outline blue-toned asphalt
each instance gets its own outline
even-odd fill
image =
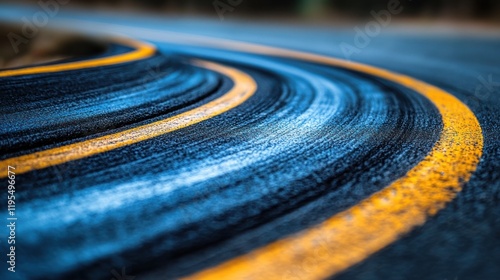
[[[160,50],[154,57],[120,65],[60,73],[0,78],[1,107],[0,142],[1,159],[89,139],[160,120],[200,106],[226,93],[233,83],[228,78],[191,64],[191,58],[201,58],[231,66],[251,75],[258,83],[257,93],[239,107],[205,121],[159,137],[95,156],[17,176],[19,226],[17,230],[18,270],[14,276],[5,269],[0,270],[0,279],[111,279],[111,271],[127,267],[127,273],[142,279],[170,279],[190,274],[314,225],[355,204],[399,178],[425,157],[439,137],[442,125],[438,110],[424,97],[398,85],[362,74],[310,63],[197,47],[154,42]],[[496,279],[500,272],[500,143],[499,134],[500,86],[493,86],[480,96],[474,94],[481,77],[500,82],[500,39],[403,35],[395,32],[383,34],[353,59],[409,75],[438,86],[455,95],[471,108],[480,122],[485,140],[484,154],[476,173],[455,200],[423,226],[359,264],[335,277],[339,279]],[[62,19],[82,19],[256,42],[343,57],[337,45],[354,37],[350,32],[262,26],[194,20],[121,19],[116,16],[61,14]],[[22,14],[30,14],[29,10],[11,8],[0,11],[1,18],[15,20]],[[127,51],[120,45],[110,45],[106,55]]]

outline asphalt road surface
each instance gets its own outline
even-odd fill
[[[10,216],[4,198],[4,219],[15,217],[15,273],[8,270],[8,227],[2,231],[2,264],[0,279],[131,279],[274,279],[497,279],[500,274],[500,67],[500,38],[495,36],[450,34],[446,31],[422,32],[387,29],[347,60],[340,46],[344,43],[354,44],[355,32],[349,29],[274,26],[192,19],[160,19],[74,12],[62,13],[51,19],[51,25],[77,31],[105,33],[110,46],[104,54],[47,64],[0,71],[1,116],[0,140],[2,179],[7,181],[9,165],[15,177],[15,214]],[[26,8],[6,7],[0,11],[1,19],[17,23],[22,16],[37,12]]]

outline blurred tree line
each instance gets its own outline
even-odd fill
[[[238,6],[238,15],[278,15],[312,17],[320,16],[325,17],[336,16],[346,18],[360,18],[369,17],[372,10],[378,11],[386,8],[390,0],[275,0],[271,1],[267,0],[70,0],[70,3],[82,5],[107,6],[138,6],[153,9],[157,11],[164,11],[194,13],[209,13],[214,11],[214,2],[219,1],[234,6]],[[414,17],[442,17],[495,19],[500,21],[500,0],[399,0],[404,9],[401,16]],[[37,2],[41,0],[24,0],[30,2]]]

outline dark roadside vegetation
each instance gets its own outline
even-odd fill
[[[94,38],[89,38],[57,31],[45,30],[42,29],[34,38],[25,41],[26,43],[20,44],[14,48],[9,40],[0,40],[0,68],[12,68],[36,64],[52,62],[58,60],[95,55],[106,51],[106,44]],[[12,33],[18,34],[22,34],[21,26],[6,24],[0,24],[0,38],[9,38],[8,35]]]
[[[215,4],[226,5],[237,7],[239,16],[284,16],[293,17],[299,20],[310,18],[342,19],[349,18],[361,19],[370,17],[370,11],[385,9],[391,0],[275,0],[271,1],[265,0],[64,0],[69,2],[63,6],[74,7],[87,7],[98,10],[108,8],[119,9],[140,9],[158,13],[171,13],[195,15],[200,14],[214,15]],[[500,22],[500,1],[496,0],[398,0],[405,8],[400,15],[407,18],[475,20]],[[50,0],[8,0],[3,2],[22,3],[36,5],[38,1],[52,1]]]

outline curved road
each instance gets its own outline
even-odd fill
[[[499,138],[500,40],[494,38],[427,35],[402,35],[396,29],[378,37],[352,61],[344,60],[338,44],[354,38],[349,30],[328,31],[215,22],[195,20],[123,19],[117,16],[60,13],[52,22],[75,31],[109,33],[109,49],[102,55],[0,72],[1,112],[0,134],[1,168],[15,167],[16,225],[16,273],[1,269],[0,279],[119,279],[124,273],[142,279],[364,279],[494,279],[500,271],[500,229]],[[12,21],[35,11],[11,7],[0,12],[0,18]]]

